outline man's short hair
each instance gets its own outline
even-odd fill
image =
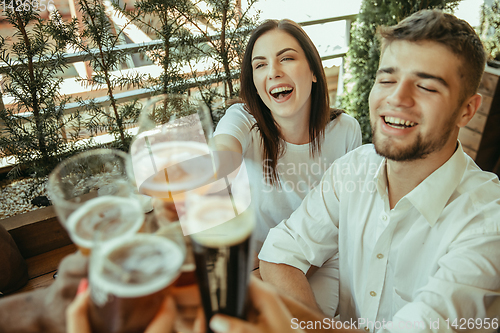
[[[472,27],[465,21],[460,19],[453,15],[442,12],[441,10],[434,9],[432,10],[422,10],[404,19],[396,25],[387,27],[378,27],[377,34],[381,43],[381,47],[382,53],[391,42],[399,40],[414,42],[423,41],[431,41],[436,42],[445,46],[460,59],[462,64],[459,70],[459,75],[462,82],[461,102],[476,93],[485,67],[486,55],[483,45],[479,37]]]

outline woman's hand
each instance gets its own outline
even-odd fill
[[[90,299],[87,280],[83,279],[79,286],[77,296],[69,306],[66,311],[67,333],[91,333],[90,325],[88,317],[88,310]],[[167,295],[158,312],[146,329],[145,333],[165,333],[172,332],[175,323],[176,313],[176,307],[173,298]]]

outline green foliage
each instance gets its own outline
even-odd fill
[[[500,61],[500,0],[494,0],[490,7],[484,2],[482,6],[481,16],[481,20],[479,32],[480,35],[486,50],[489,54],[492,59]]]
[[[79,78],[80,82],[84,85],[102,89],[106,89],[110,105],[109,109],[101,104],[96,103],[94,99],[89,100],[77,99],[85,113],[84,124],[92,135],[107,131],[115,137],[114,147],[127,151],[131,138],[125,128],[136,123],[140,108],[136,102],[122,105],[118,104],[115,97],[115,90],[127,86],[140,88],[146,77],[140,74],[123,75],[115,73],[120,70],[120,65],[127,60],[128,54],[117,48],[122,39],[123,29],[115,32],[115,27],[106,14],[106,9],[101,0],[78,0],[79,8],[82,13],[82,33],[77,32],[77,21],[65,22],[58,20],[53,20],[52,29],[55,38],[61,42],[61,38],[65,39],[67,43],[77,50],[86,53],[91,66],[94,70],[94,75],[89,78]]]
[[[47,175],[57,164],[65,154],[69,154],[78,149],[74,144],[78,131],[68,133],[66,129],[79,127],[79,113],[68,116],[64,115],[64,109],[67,99],[60,96],[59,91],[62,80],[55,76],[67,66],[63,56],[63,52],[50,37],[48,26],[32,8],[26,8],[22,11],[4,11],[7,21],[16,29],[13,36],[6,38],[0,36],[0,61],[5,63],[5,70],[4,93],[13,97],[15,101],[15,106],[6,108],[0,107],[0,122],[3,126],[0,133],[0,157],[14,156],[17,161],[17,166],[9,173],[12,178],[22,175],[30,175],[37,178]]]
[[[123,26],[120,30],[107,17],[106,8],[101,0],[79,0],[77,9],[81,12],[82,22],[75,19],[65,23],[57,12],[51,13],[50,19],[40,19],[38,13],[31,10],[4,12],[8,21],[17,30],[11,40],[0,36],[0,62],[5,63],[4,93],[14,97],[16,102],[14,107],[5,108],[0,104],[0,157],[12,155],[20,162],[11,174],[23,173],[38,176],[47,175],[58,162],[79,150],[87,148],[93,141],[84,145],[76,143],[85,129],[94,135],[106,132],[114,135],[116,139],[112,146],[127,151],[131,138],[125,129],[136,124],[142,105],[136,101],[126,104],[118,104],[115,96],[118,89],[126,87],[141,88],[155,86],[159,92],[174,93],[186,93],[196,86],[205,102],[210,108],[216,121],[221,117],[226,107],[226,102],[238,95],[237,79],[246,41],[257,20],[248,14],[256,0],[251,0],[246,8],[240,8],[236,0],[137,0],[133,12],[124,7],[119,9],[129,18],[129,24],[133,23],[154,34],[164,43],[158,47],[144,48],[140,52],[162,67],[162,72],[158,79],[138,74],[122,75],[119,68],[130,56],[116,47],[124,40]],[[69,98],[58,95],[62,80],[56,76],[68,66],[63,55],[67,47],[84,53],[94,71],[92,77],[79,78],[81,84],[97,89],[106,89],[108,102],[99,104],[95,99],[75,99],[80,105],[79,111],[70,115],[64,115],[65,104],[69,102]],[[195,66],[199,63],[211,64],[202,71]]]
[[[342,107],[357,119],[361,127],[364,143],[371,142],[372,133],[369,118],[369,110],[368,97],[374,81],[380,57],[379,43],[375,35],[377,27],[381,25],[394,25],[406,17],[422,9],[435,8],[453,10],[458,4],[459,0],[396,0],[392,1],[382,0],[363,0],[358,18],[353,24],[351,32],[352,37],[347,56],[348,71],[351,76],[346,82],[346,94],[342,99]]]
[[[147,84],[153,86],[160,86],[159,91],[163,93],[181,93],[186,91],[187,87],[181,83],[186,79],[182,73],[182,67],[187,64],[192,57],[192,49],[184,42],[191,37],[190,31],[184,27],[186,22],[184,16],[196,15],[194,7],[189,0],[139,0],[135,2],[135,11],[129,12],[126,7],[120,9],[118,4],[114,3],[115,8],[118,9],[133,22],[142,28],[146,32],[153,33],[163,42],[161,46],[146,48],[140,50],[155,63],[161,66],[163,70],[158,78],[149,77]]]
[[[259,13],[254,16],[249,14],[257,0],[250,0],[245,8],[238,7],[235,2],[228,0],[206,0],[207,10],[199,12],[197,16],[185,17],[189,22],[196,27],[196,35],[203,37],[203,42],[197,43],[195,39],[192,44],[198,51],[197,56],[190,62],[190,66],[206,58],[211,59],[211,65],[208,71],[211,76],[211,80],[202,82],[198,80],[199,76],[195,69],[191,68],[191,77],[197,82],[197,86],[205,103],[209,108],[215,124],[222,117],[227,107],[227,102],[237,97],[239,92],[234,82],[239,78],[239,71],[248,38],[257,24]],[[218,39],[208,34],[207,29],[200,26],[195,20],[203,22],[217,31]],[[220,86],[214,86],[213,82],[221,82]]]
[[[250,33],[256,25],[257,17],[250,16],[249,11],[257,0],[250,1],[245,9],[237,6],[235,1],[227,0],[140,0],[135,3],[136,8],[135,12],[128,12],[126,7],[119,9],[126,15],[145,30],[155,33],[157,37],[163,41],[163,45],[159,48],[143,49],[147,56],[163,67],[162,75],[157,79],[150,78],[149,84],[161,86],[160,91],[166,93],[186,92],[193,82],[200,92],[203,99],[212,112],[215,122],[225,110],[226,101],[237,96],[238,90],[235,86],[235,81],[239,76],[239,69],[247,39]],[[207,64],[201,74],[197,68],[197,64]],[[189,73],[184,73],[185,68],[190,68]],[[210,80],[206,79],[206,75],[210,75]]]

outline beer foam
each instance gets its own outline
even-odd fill
[[[194,232],[190,235],[192,239],[201,245],[212,247],[231,246],[240,243],[250,237],[255,225],[255,221],[254,214],[251,208],[246,205],[241,205],[235,204],[228,197],[222,198],[215,196],[206,196],[194,204],[190,205],[187,214],[187,220],[188,228]],[[196,232],[198,229],[203,231]]]
[[[163,193],[185,191],[195,188],[203,184],[209,179],[214,176],[214,169],[212,163],[212,158],[207,144],[199,142],[189,141],[171,141],[169,142],[163,142],[151,145],[151,150],[145,149],[132,156],[133,165],[140,192],[148,195],[157,196],[155,193]]]
[[[144,219],[144,214],[138,201],[131,198],[111,196],[104,196],[91,199],[86,202],[74,212],[69,217],[66,223],[66,226],[71,237],[75,244],[83,248],[92,249],[94,233],[98,225],[103,222],[109,223],[109,238],[127,236],[136,233],[142,226]]]
[[[179,276],[181,267],[184,261],[184,253],[175,242],[164,237],[150,234],[138,234],[126,239],[113,239],[103,244],[101,250],[92,257],[90,274],[92,286],[97,286],[99,292],[125,298],[146,296],[161,290],[166,287]]]

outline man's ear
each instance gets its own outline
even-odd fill
[[[476,93],[476,94],[467,99],[464,103],[457,123],[457,126],[461,128],[467,125],[481,105],[482,100],[482,96],[478,93]]]

